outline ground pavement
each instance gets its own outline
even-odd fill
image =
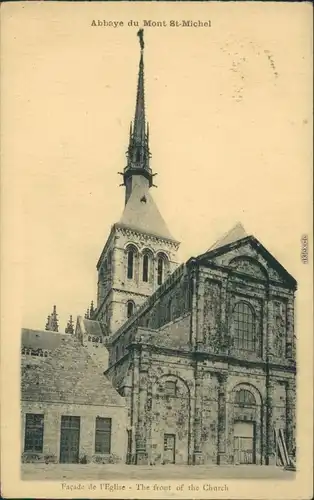
[[[116,465],[112,464],[105,465],[97,464],[27,464],[22,464],[22,480],[110,480],[139,480],[196,479],[204,480],[213,479],[275,479],[290,480],[295,478],[295,472],[287,471],[280,467],[270,466],[242,465],[219,466],[215,465],[209,466],[189,466],[181,465],[153,466]]]

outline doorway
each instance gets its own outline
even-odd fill
[[[239,421],[234,422],[234,462],[237,464],[256,464],[255,449],[255,422]]]
[[[79,452],[80,430],[80,417],[74,416],[61,416],[61,426],[60,449],[60,463],[79,463]]]
[[[176,452],[175,445],[175,434],[164,434],[164,453],[163,460],[165,464],[175,464],[175,456]]]

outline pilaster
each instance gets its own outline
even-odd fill
[[[295,299],[291,298],[288,300],[287,307],[287,316],[286,349],[286,357],[291,359],[295,359],[295,355],[294,334],[294,300]]]
[[[203,369],[202,365],[200,361],[196,361],[195,370],[195,400],[194,423],[194,440],[193,461],[193,465],[199,465],[203,463],[202,446],[201,438],[202,422],[202,417],[203,383]]]
[[[288,381],[287,380],[286,389],[286,443],[289,456],[295,454],[295,430],[296,424],[295,405],[296,393],[295,380],[293,379]]]
[[[149,355],[147,351],[141,350],[140,354],[139,371],[139,384],[138,407],[138,417],[136,429],[136,434],[135,438],[136,444],[136,464],[141,465],[148,464],[147,441],[147,429],[146,425],[147,421],[147,405],[148,381]]]
[[[218,465],[221,465],[227,463],[226,443],[227,439],[227,387],[228,375],[225,373],[219,373],[218,376],[219,385],[218,392],[218,450],[217,461]]]
[[[274,432],[275,432],[273,419],[274,401],[274,380],[268,379],[266,383],[266,392],[267,390],[266,399],[266,464],[270,465],[274,464],[275,454],[275,439]]]

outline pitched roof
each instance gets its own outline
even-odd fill
[[[22,399],[31,401],[60,402],[71,404],[110,405],[125,406],[125,401],[112,386],[109,380],[103,375],[103,371],[93,362],[88,352],[73,335],[60,335],[58,346],[55,333],[39,331],[38,336],[33,338],[37,347],[40,339],[41,345],[50,346],[51,351],[49,356],[40,359],[22,358]],[[22,342],[27,343],[29,347],[35,347],[31,339],[32,335],[27,335],[24,330],[22,337]],[[49,337],[53,334],[53,342]]]
[[[170,232],[163,218],[158,209],[156,204],[147,188],[143,186],[135,185],[129,199],[125,207],[122,215],[118,223],[118,224],[138,231],[155,235],[167,239],[175,241]]]
[[[248,236],[243,226],[239,221],[233,228],[226,233],[211,246],[207,251],[211,251],[217,248],[219,248],[239,240]]]
[[[99,336],[103,337],[104,336],[108,336],[108,332],[106,332],[106,325],[98,321],[88,319],[80,317],[77,317],[82,319],[82,321],[84,328],[84,332],[88,335]]]
[[[63,338],[69,336],[69,334],[62,333],[53,331],[39,330],[30,329],[22,328],[22,336],[21,340],[23,348],[24,347],[35,349],[43,349],[52,350],[57,348],[60,344]]]

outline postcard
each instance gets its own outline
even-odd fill
[[[4,498],[158,498],[312,499],[313,378],[312,151],[312,7],[310,3],[240,2],[7,2],[2,5],[1,38],[2,295],[2,417],[1,421],[2,491]]]

